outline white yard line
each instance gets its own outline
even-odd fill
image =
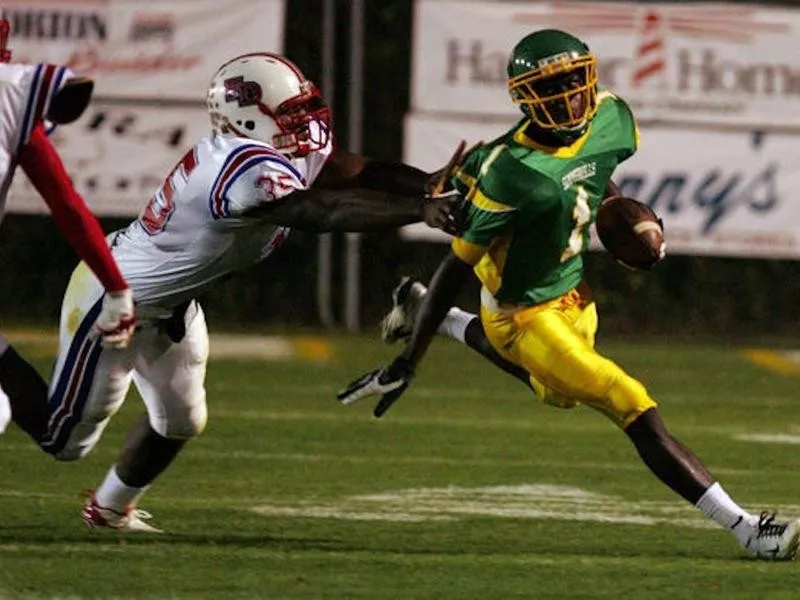
[[[253,511],[265,516],[280,517],[326,518],[345,520],[420,522],[490,517],[511,519],[576,521],[642,525],[663,525],[707,529],[713,529],[718,527],[694,509],[678,499],[671,502],[648,501],[639,502],[612,495],[598,493],[576,487],[544,484],[525,484],[516,486],[498,486],[471,488],[456,486],[399,490],[380,494],[355,495],[327,504],[307,502],[299,505],[269,504],[253,507]],[[785,514],[800,514],[800,505],[782,505],[774,508]]]

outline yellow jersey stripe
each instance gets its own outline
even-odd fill
[[[474,186],[477,182],[477,178],[470,175],[460,170],[455,173],[455,175],[458,180],[463,183],[466,187],[470,188]]]
[[[597,95],[597,101],[598,105],[603,101],[610,98],[616,98],[616,96],[611,92],[607,90],[601,90]]]
[[[487,212],[494,213],[510,212],[516,210],[515,208],[493,200],[487,196],[477,188],[473,188],[474,193],[470,195],[470,200],[475,207]]]
[[[451,249],[456,256],[467,264],[472,265],[473,266],[479,262],[486,252],[488,248],[467,241],[461,238],[454,238],[451,244]]]
[[[514,133],[514,140],[521,145],[561,158],[572,158],[576,156],[589,138],[590,128],[581,136],[570,145],[559,147],[552,147],[541,144],[528,137],[524,132],[530,122],[526,120],[519,129]]]

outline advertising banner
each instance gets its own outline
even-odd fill
[[[648,204],[663,218],[669,253],[726,256],[800,259],[800,203],[796,195],[800,185],[800,137],[770,133],[727,132],[659,127],[642,128],[640,150],[619,167],[614,178],[624,193]],[[411,114],[406,120],[405,141],[405,160],[426,170],[434,170],[443,166],[462,137],[470,143],[495,138],[514,123],[514,118],[497,122],[482,122],[436,118]],[[446,236],[423,225],[404,228],[404,235],[410,239],[447,240]]]
[[[10,44],[16,62],[50,62],[69,66],[78,73],[95,77],[97,97],[198,100],[203,98],[209,80],[217,68],[227,60],[242,53],[260,51],[283,51],[285,0],[93,0],[3,0],[0,11],[11,23],[12,33]]]
[[[210,132],[210,122],[204,104],[193,107],[160,107],[94,102],[76,123],[55,129],[51,137],[76,187],[96,214],[108,216],[133,216],[138,214],[150,196],[161,184],[163,179],[185,152],[203,136]],[[22,171],[18,168],[10,192],[8,210],[12,212],[39,213],[48,211],[43,201]]]
[[[692,3],[651,3],[536,1],[521,2],[437,0],[418,0],[415,5],[412,76],[412,111],[494,116],[515,113],[505,88],[507,59],[515,43],[527,34],[546,27],[566,30],[586,41],[599,59],[600,83],[628,101],[641,121],[672,123],[701,123],[747,128],[777,128],[800,127],[800,55],[796,50],[796,40],[800,38],[800,11],[757,6]]]

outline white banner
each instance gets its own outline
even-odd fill
[[[640,120],[722,124],[747,127],[800,127],[800,55],[796,50],[800,32],[800,11],[770,9],[757,6],[691,3],[658,4],[555,1],[504,2],[496,1],[420,0],[416,1],[412,76],[412,110],[458,114],[512,114],[515,110],[506,91],[506,63],[513,46],[527,34],[542,28],[560,28],[585,40],[599,59],[601,83],[628,101]]]
[[[625,194],[636,198],[652,206],[664,220],[669,253],[729,256],[800,259],[800,203],[797,198],[800,184],[800,136],[708,131],[649,127],[642,129],[641,146],[637,153],[618,168],[614,178]],[[434,170],[444,164],[461,138],[471,142],[493,139],[513,123],[513,118],[504,123],[451,120],[411,114],[406,120],[405,139],[405,160],[426,170]],[[404,234],[410,239],[445,240],[444,235],[423,225],[404,228]]]
[[[95,95],[101,97],[159,99],[163,98],[196,100],[204,98],[208,82],[218,67],[230,58],[246,52],[283,50],[285,0],[103,0],[3,0],[1,10],[12,26],[10,45],[16,62],[50,62],[69,66],[78,73],[93,76],[96,81]]]
[[[136,216],[151,195],[184,152],[210,131],[211,127],[205,106],[187,107],[149,107],[93,102],[82,117],[76,123],[56,129],[51,137],[76,187],[96,214],[110,216]],[[12,212],[41,213],[47,210],[43,201],[22,171],[18,168],[10,193],[8,210]]]

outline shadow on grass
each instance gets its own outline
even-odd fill
[[[640,545],[629,547],[625,544],[610,544],[602,554],[575,544],[558,544],[554,542],[538,544],[534,551],[530,546],[500,552],[477,543],[459,543],[457,547],[443,543],[432,543],[427,545],[408,543],[387,544],[385,540],[360,541],[349,538],[298,537],[251,533],[204,533],[200,534],[172,533],[155,534],[147,533],[122,533],[107,531],[70,532],[65,530],[48,532],[35,525],[0,526],[0,553],[5,548],[40,546],[68,546],[74,551],[84,545],[88,548],[110,548],[121,549],[126,547],[157,548],[189,546],[196,550],[206,548],[260,549],[286,551],[316,551],[336,553],[381,555],[385,557],[400,556],[459,556],[520,558],[531,557],[568,558],[637,559],[689,559],[707,561],[738,561],[753,562],[757,560],[737,553],[736,549],[722,545],[717,553],[704,551],[677,554],[658,545],[644,548]]]

